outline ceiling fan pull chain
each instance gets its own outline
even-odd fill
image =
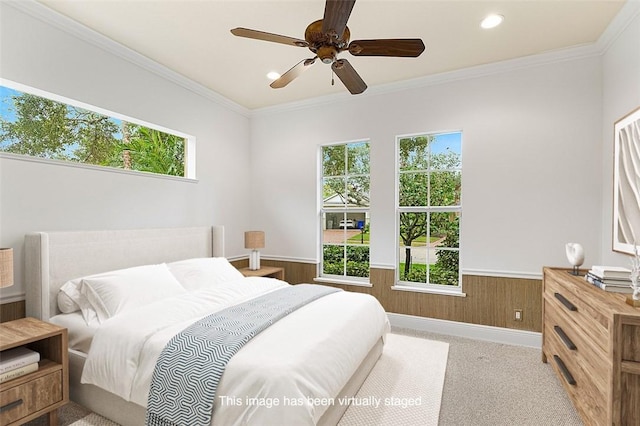
[[[333,86],[335,83],[334,79],[334,75],[333,68],[331,68],[331,85]]]

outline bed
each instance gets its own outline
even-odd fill
[[[265,330],[248,343],[233,357],[224,373],[216,394],[212,424],[267,424],[295,420],[297,424],[335,425],[349,406],[349,397],[354,396],[380,356],[389,327],[384,310],[371,296],[345,292],[325,296],[304,306]],[[145,395],[149,393],[149,384],[143,380],[131,384],[132,393],[127,395],[109,388],[81,382],[84,366],[101,362],[96,347],[109,348],[105,335],[120,321],[120,328],[133,321],[141,325],[132,329],[144,328],[144,320],[136,320],[142,309],[124,312],[91,327],[77,326],[79,313],[63,314],[57,299],[61,288],[71,280],[115,270],[153,265],[179,264],[186,259],[224,258],[224,228],[220,226],[210,227],[33,233],[25,236],[25,276],[27,291],[26,305],[27,315],[69,327],[70,398],[75,402],[122,425],[140,425],[145,423]],[[248,278],[240,282],[224,283],[226,290],[248,292],[253,287],[262,289],[262,284],[280,287],[289,285],[270,278]],[[285,377],[284,382],[297,380],[305,383],[291,394],[274,377],[282,376],[284,370],[302,371],[303,378]],[[172,301],[164,308],[169,310],[181,303]],[[306,395],[296,401],[308,407],[297,407],[295,396]],[[135,372],[133,381],[145,375],[140,372]],[[324,383],[310,382],[312,376]],[[112,380],[117,385],[121,381],[119,376]],[[273,401],[280,405],[274,410]],[[270,379],[279,383],[272,386]]]

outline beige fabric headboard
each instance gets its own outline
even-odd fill
[[[57,305],[57,294],[61,286],[70,279],[102,272],[142,265],[161,263],[200,257],[224,257],[224,226],[208,227],[99,231],[51,232],[39,232],[25,235],[26,315],[46,320],[60,312]]]

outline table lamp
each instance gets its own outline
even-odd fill
[[[14,285],[13,276],[13,248],[0,248],[0,287],[8,287]]]
[[[245,248],[252,250],[250,254],[249,261],[249,269],[254,270],[260,269],[260,255],[258,249],[264,248],[265,244],[265,233],[262,231],[245,231]]]

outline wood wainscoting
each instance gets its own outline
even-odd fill
[[[11,321],[25,317],[25,303],[24,299],[19,301],[4,303],[0,304],[0,322],[4,322]]]
[[[367,287],[337,284],[327,284],[350,291],[371,294],[379,300],[387,312],[461,322],[537,332],[542,332],[542,280],[468,275],[463,275],[463,290],[467,297],[462,297],[418,292],[395,290],[391,288],[395,283],[395,271],[391,269],[371,268],[370,282],[374,287]],[[313,283],[317,273],[317,264],[263,259],[260,262],[266,266],[277,266],[285,268],[285,274],[287,281],[293,284],[306,282]],[[515,310],[522,310],[522,321],[515,321]],[[238,267],[245,267],[246,261],[231,262]]]

